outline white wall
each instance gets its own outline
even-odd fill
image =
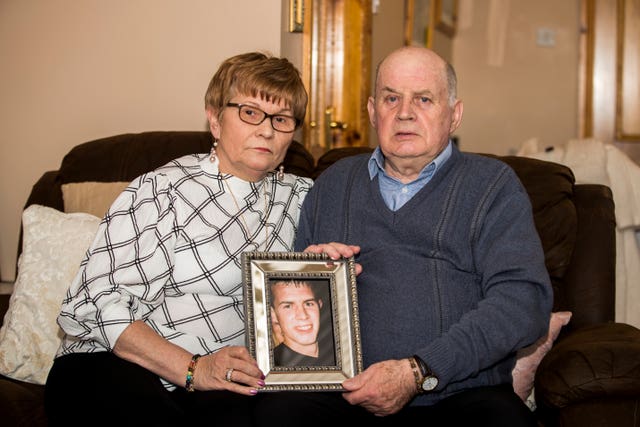
[[[374,95],[377,66],[390,52],[404,45],[405,4],[397,0],[380,0],[377,11],[372,18],[372,37],[371,44],[372,48],[371,57],[371,84],[370,93]],[[369,146],[374,147],[378,145],[377,136],[374,129],[371,125],[369,128]]]
[[[460,137],[461,149],[466,151],[487,152],[503,155],[515,153],[526,140],[535,137],[544,145],[562,145],[578,135],[579,5],[579,0],[459,0],[459,28],[453,43],[453,62],[459,78],[459,96],[464,102],[463,123],[456,134]],[[539,46],[536,42],[536,35],[539,28],[549,28],[555,35],[555,46]]]
[[[460,146],[464,151],[486,152],[504,155],[516,152],[527,139],[538,138],[543,145],[562,145],[578,135],[579,12],[580,0],[458,0],[458,26],[456,36],[452,39],[435,29],[434,33],[433,48],[452,62],[458,74],[459,96],[464,102],[463,122],[456,134],[460,139]],[[372,73],[383,56],[403,43],[404,8],[402,2],[395,0],[381,0],[378,14],[372,18]],[[536,35],[539,28],[550,29],[555,37],[555,46],[539,46],[536,42]],[[375,134],[371,128],[370,145],[377,145]]]
[[[210,78],[221,61],[231,55],[252,50],[267,50],[277,55],[281,48],[282,8],[285,0],[38,0],[1,0],[0,5],[0,60],[2,64],[0,83],[0,223],[0,269],[3,280],[13,280],[22,208],[32,186],[44,171],[57,169],[65,153],[75,145],[90,140],[120,133],[156,130],[205,130],[203,95]]]
[[[289,0],[0,0],[0,237],[0,269],[3,280],[13,280],[21,212],[31,187],[45,170],[57,169],[65,153],[80,142],[121,133],[154,130],[204,130],[203,94],[211,76],[223,58],[248,50],[265,50],[284,55],[300,67],[302,60],[302,35],[286,33]],[[577,102],[579,0],[460,0],[460,27],[453,41],[453,63],[460,77],[459,94],[465,104],[463,123],[458,132],[463,150],[505,154],[513,152],[528,138],[537,137],[546,145],[562,144],[577,135]],[[373,67],[389,51],[401,44],[404,8],[402,0],[381,0],[378,15],[373,17]],[[503,61],[493,65],[488,62],[490,53],[495,53],[495,39],[490,43],[497,18],[506,18]],[[557,34],[555,47],[538,47],[534,41],[537,27],[551,28]],[[490,14],[492,5],[500,5],[498,16]]]

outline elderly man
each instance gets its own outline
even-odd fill
[[[318,178],[303,205],[295,249],[346,255],[351,247],[362,270],[357,279],[364,372],[343,382],[345,393],[291,393],[258,401],[259,416],[269,403],[273,415],[287,405],[286,415],[277,419],[278,425],[291,425],[311,419],[319,425],[344,419],[359,420],[375,425],[408,425],[417,421],[422,425],[536,427],[535,418],[513,390],[511,373],[517,350],[530,344],[546,333],[552,304],[552,292],[540,241],[534,226],[529,197],[512,169],[498,160],[459,151],[449,138],[462,122],[463,105],[456,95],[457,80],[453,67],[432,51],[421,47],[404,47],[389,54],[378,67],[374,96],[367,101],[370,120],[378,135],[379,146],[373,153],[345,158],[335,163]]]

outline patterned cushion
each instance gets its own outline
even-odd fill
[[[80,263],[96,232],[100,219],[85,213],[66,214],[51,208],[38,205],[32,205],[23,211],[23,251],[18,264],[18,274],[3,325],[0,331],[0,374],[15,379],[38,384],[44,384],[62,336],[56,321],[64,295],[79,267]]]

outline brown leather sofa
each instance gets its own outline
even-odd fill
[[[545,250],[547,267],[553,282],[555,298],[554,311],[568,310],[573,313],[572,318],[538,368],[535,380],[536,412],[542,426],[640,426],[640,329],[614,322],[615,271],[615,229],[614,206],[611,191],[603,185],[576,185],[571,170],[564,166],[533,159],[508,156],[500,158],[514,168],[530,195],[534,210],[536,224]],[[211,137],[207,132],[181,132],[177,131],[119,135],[77,145],[65,156],[58,170],[45,172],[34,186],[25,206],[40,204],[64,211],[61,187],[64,183],[93,181],[106,182],[128,181],[183,154],[210,151]],[[43,386],[19,381],[0,376],[0,424],[8,426],[46,426],[43,405]],[[285,161],[286,170],[304,176],[315,177],[340,157],[371,151],[367,148],[355,147],[330,150],[316,162],[302,144],[293,143]],[[6,294],[0,297],[0,314],[4,316],[10,299]]]

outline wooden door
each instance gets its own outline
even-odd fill
[[[310,99],[304,126],[304,144],[316,158],[331,148],[349,146],[360,146],[368,144],[369,123],[366,105],[371,85],[371,0],[307,0],[305,18],[303,40],[303,77],[309,91]]]
[[[631,158],[640,164],[640,94],[640,4],[640,0],[582,0],[582,29],[581,62],[580,137],[593,137],[604,142],[613,143],[628,154]]]

